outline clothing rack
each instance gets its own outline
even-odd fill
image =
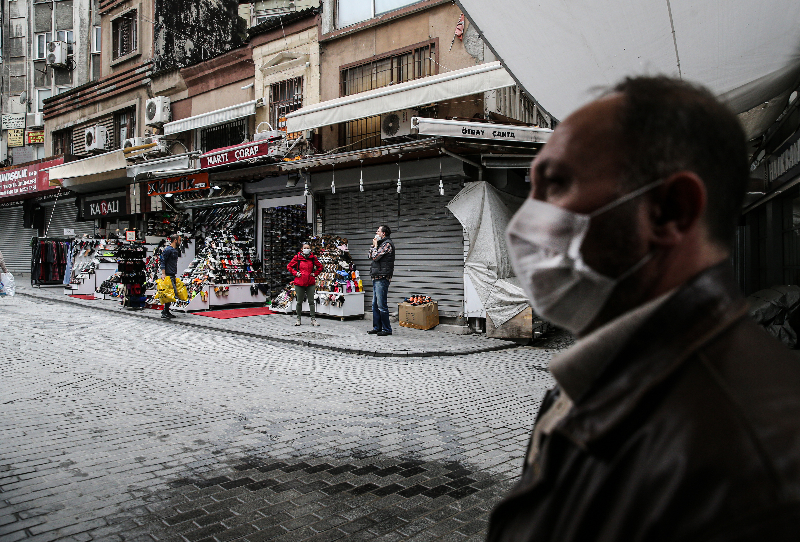
[[[56,237],[32,237],[31,242],[32,255],[31,260],[31,286],[51,285],[62,285],[70,258],[70,245],[73,241],[72,237],[58,236]]]

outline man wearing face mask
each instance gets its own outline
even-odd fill
[[[395,256],[394,244],[390,238],[391,230],[387,225],[380,225],[376,231],[369,253],[371,264],[370,272],[373,283],[373,301],[372,305],[373,317],[373,329],[367,333],[382,336],[392,335],[392,331],[389,319],[388,298],[388,288],[393,275]]]
[[[602,98],[578,110],[561,123],[531,166],[531,195],[508,225],[507,240],[514,268],[536,313],[577,335],[576,345],[552,359],[550,369],[558,385],[544,397],[528,447],[520,482],[491,514],[489,541],[797,540],[800,518],[800,359],[748,319],[746,303],[736,287],[729,258],[748,176],[745,139],[736,117],[705,89],[663,77],[628,78]]]

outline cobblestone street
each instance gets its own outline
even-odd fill
[[[20,295],[0,300],[1,370],[0,540],[17,540],[287,540],[482,540],[490,508],[516,479],[537,405],[552,381],[546,367],[554,350],[485,346],[480,338],[449,336],[426,350],[417,345],[436,335],[408,335],[401,355],[357,355],[340,351],[367,324],[324,320],[318,332],[327,342],[313,346],[269,340],[287,334],[292,316],[277,315],[221,320],[183,314],[173,323],[120,311],[113,302],[73,303],[20,289]],[[478,353],[460,353],[458,344],[467,345]]]

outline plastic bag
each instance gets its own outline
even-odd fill
[[[15,281],[13,275],[10,273],[0,273],[0,295],[13,296],[15,295]]]
[[[181,279],[176,277],[176,285],[177,293],[176,291],[177,299],[184,302],[188,300],[188,293],[186,285],[181,281]]]
[[[169,303],[174,303],[176,300],[170,276],[157,280],[157,293],[155,298],[160,304]]]

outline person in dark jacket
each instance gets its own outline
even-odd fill
[[[390,238],[391,232],[389,227],[381,224],[376,231],[369,253],[369,257],[372,261],[370,271],[373,284],[373,300],[372,304],[373,322],[373,329],[367,333],[382,336],[392,335],[392,331],[389,318],[388,299],[388,289],[393,275],[395,256],[395,246]]]
[[[308,302],[312,326],[318,326],[315,316],[315,290],[316,276],[323,271],[323,266],[312,252],[310,244],[306,243],[302,245],[302,249],[291,261],[287,266],[287,269],[294,274],[295,278],[293,282],[296,294],[297,307],[296,308],[297,319],[295,326],[301,326],[301,321],[302,305],[305,298]]]
[[[490,514],[489,541],[780,541],[797,540],[800,529],[800,359],[747,318],[747,306],[735,283],[730,262],[731,248],[749,174],[744,134],[734,114],[701,87],[664,77],[639,77],[624,80],[607,95],[572,114],[561,123],[531,165],[531,194],[508,225],[507,238],[512,264],[533,308],[542,317],[575,333],[578,342],[552,359],[550,369],[558,385],[544,397],[527,449],[520,481]]]
[[[168,243],[164,248],[160,256],[160,267],[163,278],[169,277],[172,283],[174,295],[177,295],[176,280],[178,260],[180,253],[177,248],[182,240],[180,234],[173,234],[168,237]],[[165,303],[160,317],[166,319],[176,317],[170,310],[171,303]]]

